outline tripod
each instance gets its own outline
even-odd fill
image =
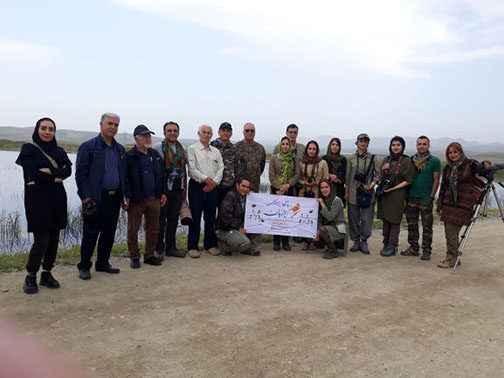
[[[504,213],[501,204],[497,195],[494,183],[494,175],[497,170],[504,169],[504,164],[495,164],[480,174],[483,177],[487,180],[478,201],[475,206],[470,224],[467,225],[461,237],[459,247],[457,253],[457,258],[452,269],[452,274],[454,273],[459,263],[465,247],[468,241],[471,232],[478,217],[480,209],[483,205],[483,215],[486,216],[488,201],[488,196],[490,192],[492,192],[501,216],[502,221],[504,222]],[[503,188],[504,188],[504,184],[500,182],[496,182]]]

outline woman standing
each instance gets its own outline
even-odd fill
[[[50,274],[56,258],[59,240],[59,232],[66,227],[67,219],[67,197],[62,181],[71,175],[71,163],[65,151],[57,145],[55,136],[56,128],[54,121],[49,118],[43,118],[37,121],[32,137],[33,142],[24,144],[16,163],[22,167],[25,185],[25,209],[28,227],[28,232],[32,232],[34,236],[34,242],[30,251],[26,267],[28,274],[25,279],[23,287],[24,293],[33,294],[38,292],[36,276],[41,264],[43,269],[40,280],[40,284],[52,289],[60,288],[60,283]]]
[[[299,165],[296,157],[291,150],[291,143],[289,138],[285,136],[281,140],[279,144],[279,153],[272,155],[269,164],[269,178],[271,185],[271,193],[278,195],[285,195],[294,196],[294,187],[299,178]],[[289,237],[287,236],[273,235],[273,248],[276,252],[280,250],[280,241],[284,250],[290,251]]]
[[[300,166],[300,174],[299,183],[301,184],[301,188],[299,192],[299,197],[318,198],[319,192],[319,184],[322,179],[329,179],[329,173],[326,161],[319,157],[319,147],[316,141],[313,140],[308,142],[304,153],[302,159],[299,164]],[[306,238],[303,238],[302,250],[308,250],[311,240]]]
[[[462,226],[470,224],[473,212],[474,206],[479,198],[477,198],[478,191],[475,191],[476,178],[476,174],[486,169],[490,166],[490,162],[485,160],[482,164],[475,160],[466,158],[462,147],[458,142],[453,142],[448,145],[445,153],[447,164],[443,170],[439,196],[437,204],[437,211],[445,225],[446,248],[447,246],[446,258],[437,265],[441,268],[449,268],[454,266],[457,256],[459,245],[459,233]]]
[[[345,157],[341,155],[341,142],[339,138],[336,137],[331,139],[328,145],[326,153],[323,158],[326,162],[328,166],[329,174],[329,178],[331,183],[332,189],[331,191],[335,193],[342,201],[345,206],[345,181],[347,161]]]
[[[332,190],[331,180],[322,179],[319,185],[320,198],[318,199],[320,207],[319,208],[319,221],[318,238],[324,242],[328,247],[323,255],[323,259],[331,259],[338,256],[338,248],[335,242],[343,241],[343,250],[344,246],[344,240],[346,236],[346,224],[344,216],[344,208],[343,201]]]
[[[407,186],[411,184],[414,174],[413,165],[411,160],[408,156],[404,155],[405,146],[405,142],[402,137],[396,136],[390,140],[389,151],[390,155],[384,158],[381,167],[381,181],[377,192],[378,200],[378,218],[382,220],[383,226],[383,248],[380,255],[387,257],[396,255],[399,240],[400,225],[404,211],[405,201],[407,190]]]

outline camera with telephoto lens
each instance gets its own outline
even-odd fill
[[[358,172],[354,174],[354,179],[359,182],[365,184],[367,180],[367,176],[363,173],[358,173]]]
[[[312,176],[311,176],[306,179],[306,180],[308,184],[310,184],[314,182],[315,180],[316,179]]]

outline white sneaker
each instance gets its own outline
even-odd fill
[[[213,256],[217,256],[221,254],[221,251],[218,249],[214,247],[211,248],[205,251],[208,253]]]
[[[198,250],[190,250],[189,252],[188,250],[188,255],[192,258],[199,258],[201,254],[200,253]]]

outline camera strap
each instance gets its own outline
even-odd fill
[[[366,180],[368,177],[370,172],[372,167],[373,167],[373,164],[375,156],[373,153],[371,156],[370,162],[366,170],[365,166],[366,168],[366,164],[367,156],[364,163],[365,173]],[[359,162],[359,158],[357,155],[357,174],[358,172]],[[374,171],[373,173],[373,180],[374,178]]]

